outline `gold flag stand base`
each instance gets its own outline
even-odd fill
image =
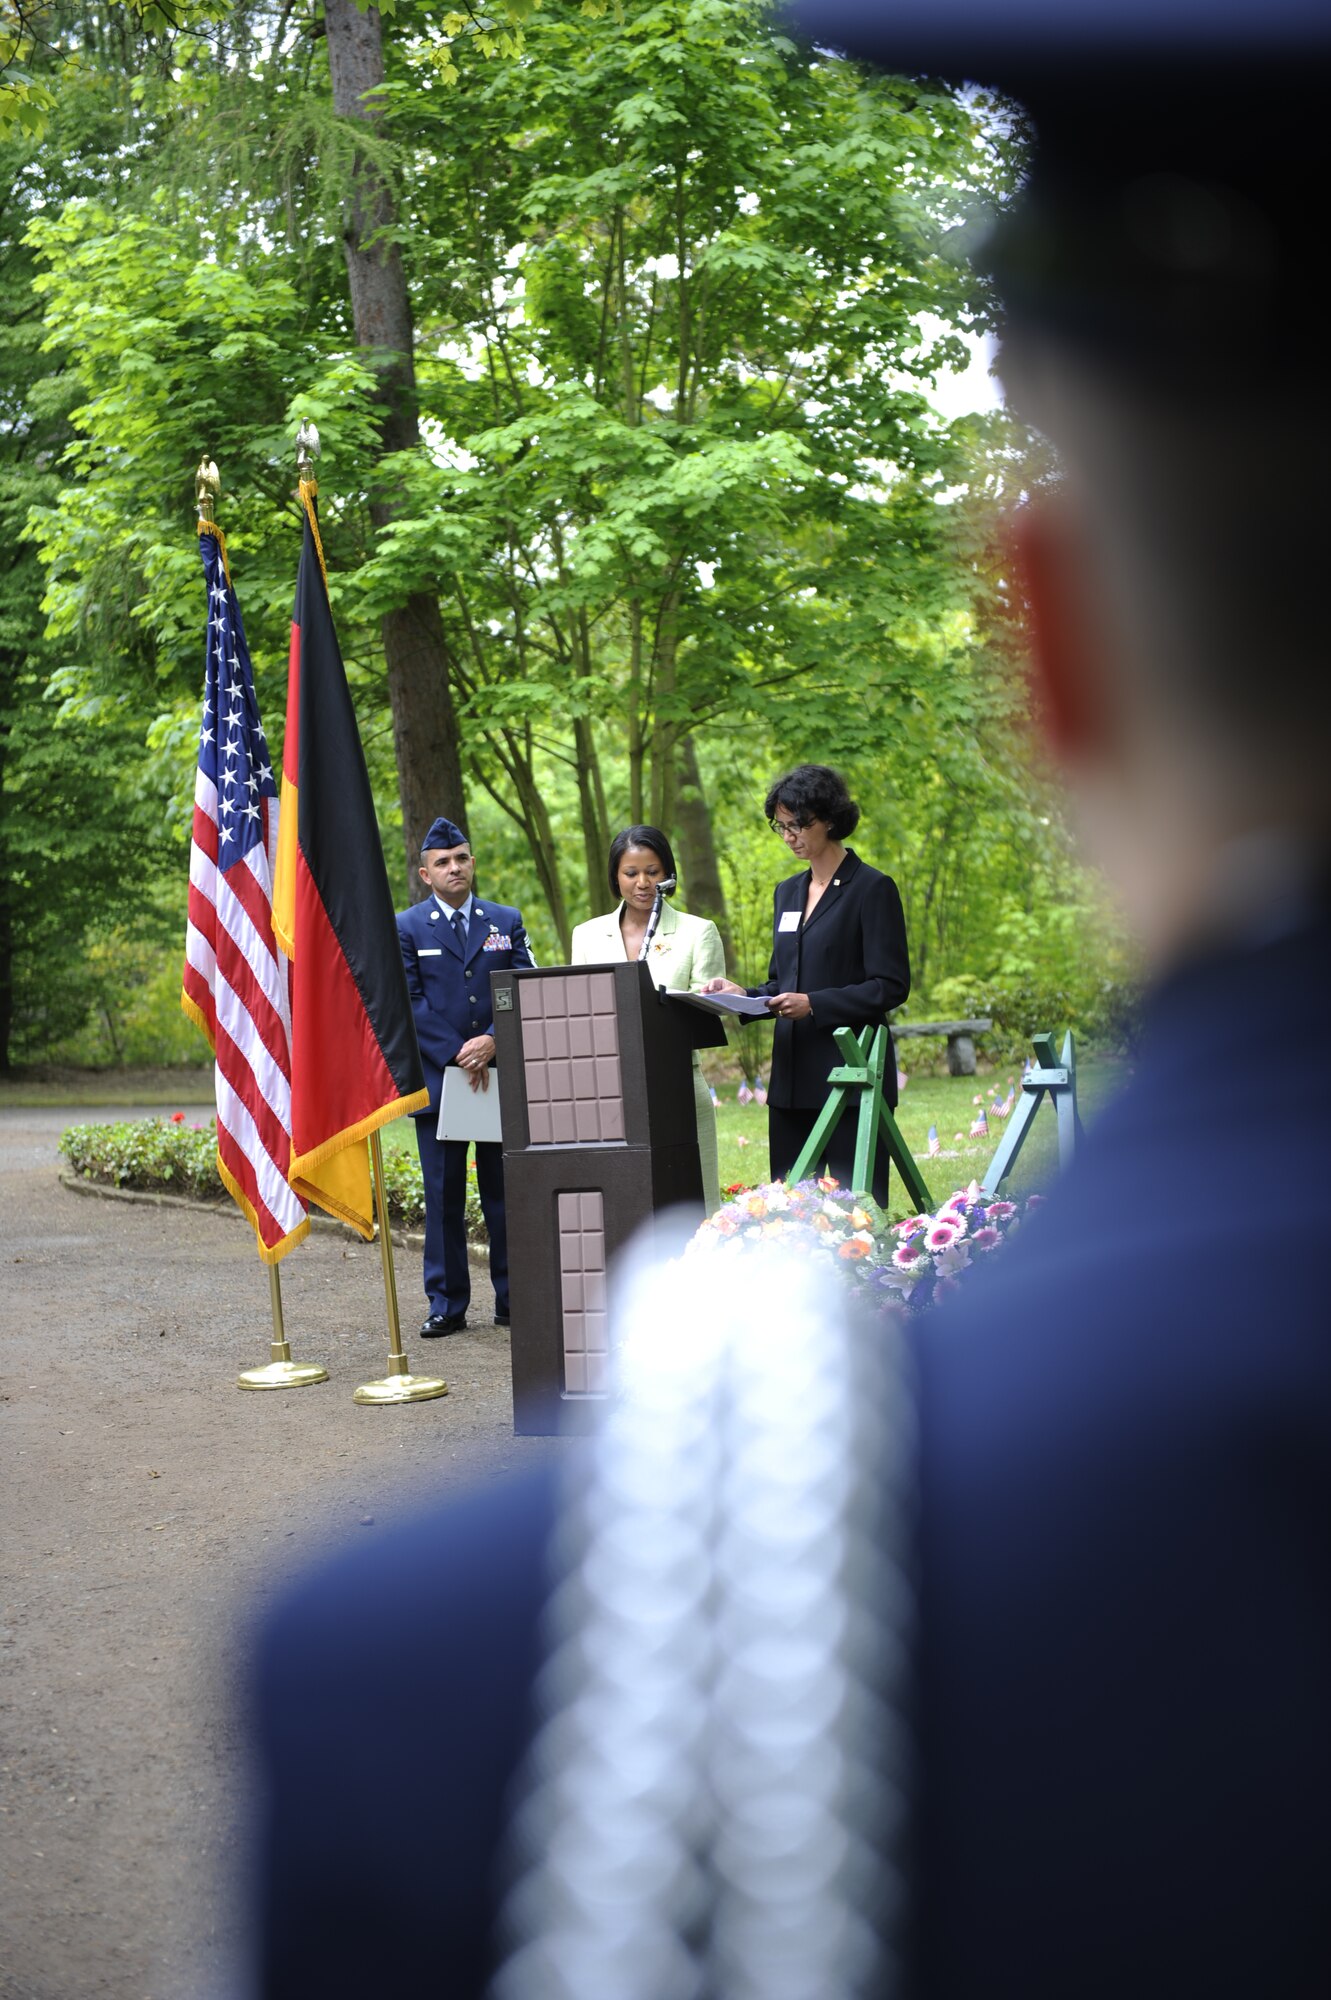
[[[442,1397],[448,1393],[446,1382],[439,1378],[412,1375],[402,1346],[389,1222],[384,1186],[380,1137],[377,1130],[370,1135],[369,1143],[374,1173],[376,1210],[389,1332],[388,1375],[356,1387],[352,1399],[360,1405],[389,1405],[416,1402]]]
[[[389,1404],[427,1400],[448,1394],[446,1382],[441,1379],[410,1374],[406,1355],[389,1354],[390,1375],[361,1385],[354,1390],[353,1400],[359,1404]],[[400,1363],[400,1370],[395,1370],[395,1364]]]
[[[318,1364],[297,1364],[292,1362],[290,1348],[285,1336],[278,1269],[276,1265],[269,1265],[270,1297],[273,1319],[273,1336],[268,1364],[243,1371],[238,1375],[236,1387],[243,1390],[276,1390],[310,1385],[328,1380],[327,1369]]]
[[[285,1342],[273,1344],[272,1358],[269,1364],[241,1372],[237,1379],[237,1388],[254,1390],[287,1388],[309,1385],[329,1380],[327,1369],[317,1364],[296,1364],[291,1361],[289,1345]]]

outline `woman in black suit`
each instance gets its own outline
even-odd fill
[[[900,896],[893,880],[863,862],[844,842],[861,817],[839,772],[805,763],[774,783],[764,803],[769,824],[808,868],[776,885],[774,904],[774,942],[767,983],[746,989],[719,979],[703,989],[765,996],[776,1019],[768,1093],[770,1173],[784,1179],[799,1155],[826,1100],[829,1071],[843,1060],[832,1035],[837,1027],[876,1027],[907,998],[910,984],[908,949]],[[844,1186],[852,1184],[856,1122],[849,1107],[829,1140],[824,1167]],[[887,1201],[887,1158],[876,1160],[873,1193],[880,1203]],[[890,1057],[884,1079],[884,1096],[896,1106],[896,1064]]]

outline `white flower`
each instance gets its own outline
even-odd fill
[[[957,1241],[938,1253],[935,1260],[936,1268],[939,1274],[953,1276],[968,1267],[971,1261],[970,1246],[963,1242]]]

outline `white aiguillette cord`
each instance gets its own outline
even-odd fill
[[[639,1257],[618,1290],[613,1322],[622,1340],[623,1389],[586,1461],[569,1464],[554,1551],[557,1578],[546,1616],[547,1661],[537,1685],[538,1722],[515,1815],[493,2000],[893,2000],[902,1991],[911,1746],[906,1716],[915,1603],[909,1563],[914,1517],[915,1421],[908,1353],[899,1323],[850,1326],[801,1258],[695,1253],[663,1274],[660,1255]]]
[[[674,891],[677,885],[675,876],[671,876],[665,879],[656,886],[652,910],[637,957],[639,961],[645,960],[658,927],[665,895]]]

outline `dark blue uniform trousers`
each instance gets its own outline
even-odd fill
[[[437,1112],[429,1112],[414,1119],[425,1190],[424,1286],[431,1314],[457,1315],[467,1311],[471,1289],[465,1222],[468,1141],[441,1141],[436,1137]],[[478,1191],[489,1237],[489,1264],[497,1315],[509,1315],[508,1259],[501,1144],[495,1143],[475,1145]]]

